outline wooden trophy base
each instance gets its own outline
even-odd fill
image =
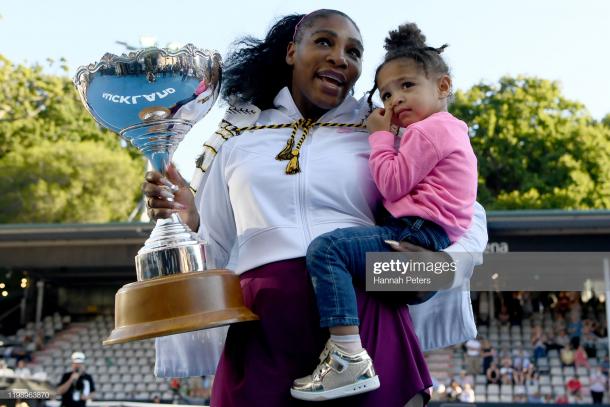
[[[182,273],[126,284],[115,295],[115,328],[107,339],[103,341],[103,345],[110,345],[221,326],[239,322],[258,320],[257,316],[244,306],[239,277],[234,273],[227,270],[217,269]]]

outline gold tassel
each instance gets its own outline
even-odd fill
[[[286,174],[290,175],[295,174],[300,172],[299,160],[299,151],[298,149],[294,149],[291,153],[292,157],[289,162],[285,170]]]
[[[286,146],[277,154],[276,159],[280,161],[285,160],[289,160],[293,157],[291,153],[294,145],[294,137],[290,137],[287,142]]]

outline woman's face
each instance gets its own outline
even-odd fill
[[[331,15],[316,18],[311,26],[304,28],[301,34],[301,39],[296,43],[291,42],[288,47],[286,61],[293,69],[291,92],[296,105],[304,116],[310,118],[317,118],[325,112],[339,105],[345,98],[354,85],[361,73],[363,48],[360,34],[352,22],[340,15]]]

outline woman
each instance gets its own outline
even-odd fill
[[[492,362],[489,367],[486,371],[487,384],[499,384],[500,382],[500,370],[498,369],[497,362],[493,361]]]
[[[340,227],[372,225],[379,198],[368,169],[368,134],[356,127],[365,120],[369,108],[364,100],[357,101],[349,95],[361,72],[362,40],[356,24],[345,14],[331,10],[319,10],[304,16],[287,16],[274,25],[263,42],[247,38],[228,59],[223,76],[223,97],[230,102],[252,103],[255,107],[229,108],[230,118],[221,125],[224,144],[218,143],[200,162],[201,174],[195,198],[171,166],[167,177],[180,187],[173,202],[166,201],[168,181],[156,173],[148,173],[144,188],[151,218],[166,217],[178,211],[186,223],[208,241],[208,256],[213,266],[230,268],[240,274],[245,303],[261,318],[258,322],[230,326],[214,382],[211,405],[220,407],[252,405],[279,406],[304,405],[290,397],[289,390],[294,379],[310,373],[327,338],[320,328],[315,304],[303,257],[312,238]],[[466,340],[475,334],[467,291],[469,274],[479,258],[469,255],[458,266],[453,289],[437,293],[431,301],[439,301],[436,307],[413,306],[414,324],[405,305],[381,301],[383,296],[373,296],[359,289],[357,295],[363,345],[375,359],[377,373],[384,384],[380,390],[337,401],[352,406],[387,406],[420,405],[430,397],[425,390],[432,384],[413,325],[423,333],[419,339],[426,349]],[[156,373],[161,376],[210,374],[216,367],[213,351],[214,329],[191,334],[176,335],[158,339]],[[476,205],[474,222],[461,240],[446,251],[481,253],[486,243],[484,212]],[[236,130],[248,117],[252,119],[245,127],[255,124],[258,130]],[[336,122],[350,125],[336,127]],[[277,124],[289,124],[279,129]]]
[[[482,349],[481,353],[482,359],[482,372],[485,373],[491,365],[491,364],[495,357],[495,351],[491,343],[487,338],[482,341]]]

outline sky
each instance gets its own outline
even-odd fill
[[[560,82],[564,97],[582,102],[594,117],[600,119],[610,112],[610,54],[608,44],[610,37],[610,0],[438,0],[434,1],[390,0],[368,2],[355,0],[297,1],[263,0],[254,1],[166,0],[131,1],[107,0],[96,2],[65,0],[46,1],[22,0],[16,1],[0,0],[0,53],[15,63],[46,63],[47,58],[66,58],[72,76],[79,66],[98,61],[105,52],[124,53],[126,48],[115,41],[121,41],[138,46],[142,36],[154,37],[161,47],[173,42],[190,43],[202,48],[215,49],[225,56],[235,40],[245,35],[263,36],[274,22],[284,14],[307,13],[320,8],[338,9],[350,15],[359,26],[365,45],[363,72],[355,90],[358,97],[371,88],[374,71],[383,58],[383,40],[390,30],[405,22],[417,23],[431,46],[450,45],[444,54],[452,72],[454,88],[465,90],[480,82],[496,82],[504,75],[531,75]],[[223,106],[219,103],[189,132],[175,153],[174,160],[186,179],[190,179],[203,142],[215,129],[222,116]]]

